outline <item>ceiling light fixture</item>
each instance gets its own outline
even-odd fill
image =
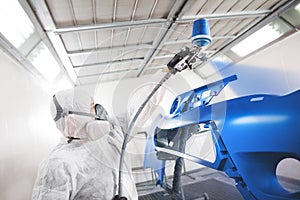
[[[232,51],[238,55],[238,56],[243,57],[251,53],[269,43],[280,37],[283,34],[278,31],[276,31],[272,25],[270,23],[257,31],[231,48]]]
[[[54,80],[61,70],[58,64],[48,49],[43,42],[40,42],[30,53],[27,58],[40,73],[47,79],[52,82]]]
[[[6,1],[2,0],[1,2],[3,6],[0,7],[0,32],[17,48],[21,47],[21,46],[34,32],[34,27],[32,23],[23,9],[17,0],[12,0]]]

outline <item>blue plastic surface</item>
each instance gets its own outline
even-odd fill
[[[291,193],[283,189],[279,183],[276,174],[276,168],[279,162],[286,158],[294,158],[300,161],[300,90],[291,93],[283,96],[269,95],[252,95],[212,104],[200,102],[196,102],[198,94],[202,93],[210,88],[222,88],[228,83],[237,77],[228,78],[210,85],[215,87],[203,87],[195,89],[178,96],[174,101],[171,111],[173,117],[165,120],[163,124],[168,129],[172,129],[179,128],[190,125],[204,123],[211,127],[213,139],[215,143],[217,154],[216,161],[213,163],[197,158],[197,162],[206,166],[226,172],[228,176],[234,178],[237,184],[237,187],[245,199],[274,200],[285,200],[300,199],[300,192],[296,193]]]

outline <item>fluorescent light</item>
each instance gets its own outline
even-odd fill
[[[238,56],[243,57],[258,49],[271,42],[278,38],[283,34],[276,30],[274,28],[271,24],[268,24],[251,35],[236,45],[231,48],[232,51],[238,55]]]
[[[27,15],[17,0],[0,0],[1,5],[0,10],[0,32],[17,48],[19,48],[30,36],[30,35],[34,33],[34,27]]]
[[[27,58],[42,75],[50,81],[53,81],[59,73],[61,70],[58,64],[48,49],[44,44],[43,42],[40,42],[35,48],[33,51],[31,51]]]

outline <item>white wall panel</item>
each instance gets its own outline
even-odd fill
[[[31,193],[37,172],[37,168],[42,159],[44,159],[52,148],[57,143],[60,136],[50,115],[50,108],[49,103],[50,95],[43,89],[39,85],[29,73],[22,69],[15,63],[4,53],[0,51],[0,88],[1,86],[0,120],[0,199],[11,200],[22,200],[31,198]]]

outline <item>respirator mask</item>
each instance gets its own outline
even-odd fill
[[[102,105],[98,104],[95,105],[95,114],[88,113],[84,112],[74,111],[68,110],[64,110],[58,102],[58,101],[55,95],[53,97],[53,101],[55,105],[56,109],[56,115],[53,119],[55,122],[59,120],[59,119],[68,115],[71,114],[85,116],[94,118],[96,120],[101,120],[108,121],[108,116],[107,112]]]
[[[96,140],[100,138],[109,133],[110,129],[110,124],[107,111],[105,109],[102,105],[98,104],[96,104],[95,107],[95,112],[96,118],[95,116],[95,121],[90,121],[92,122],[87,123],[86,128],[87,135],[90,140]]]
[[[71,114],[81,116],[89,117],[95,120],[88,121],[85,126],[85,130],[87,135],[87,138],[91,140],[96,140],[103,136],[103,135],[108,133],[110,130],[110,125],[107,111],[105,109],[102,105],[98,104],[97,103],[94,107],[94,112],[95,114],[84,112],[75,111],[63,109],[61,105],[59,103],[55,95],[53,96],[53,100],[56,110],[56,116],[52,119],[56,122],[62,118],[66,117],[66,116]],[[68,144],[69,143],[73,140],[79,140],[84,138],[80,138],[67,136],[68,140]]]

